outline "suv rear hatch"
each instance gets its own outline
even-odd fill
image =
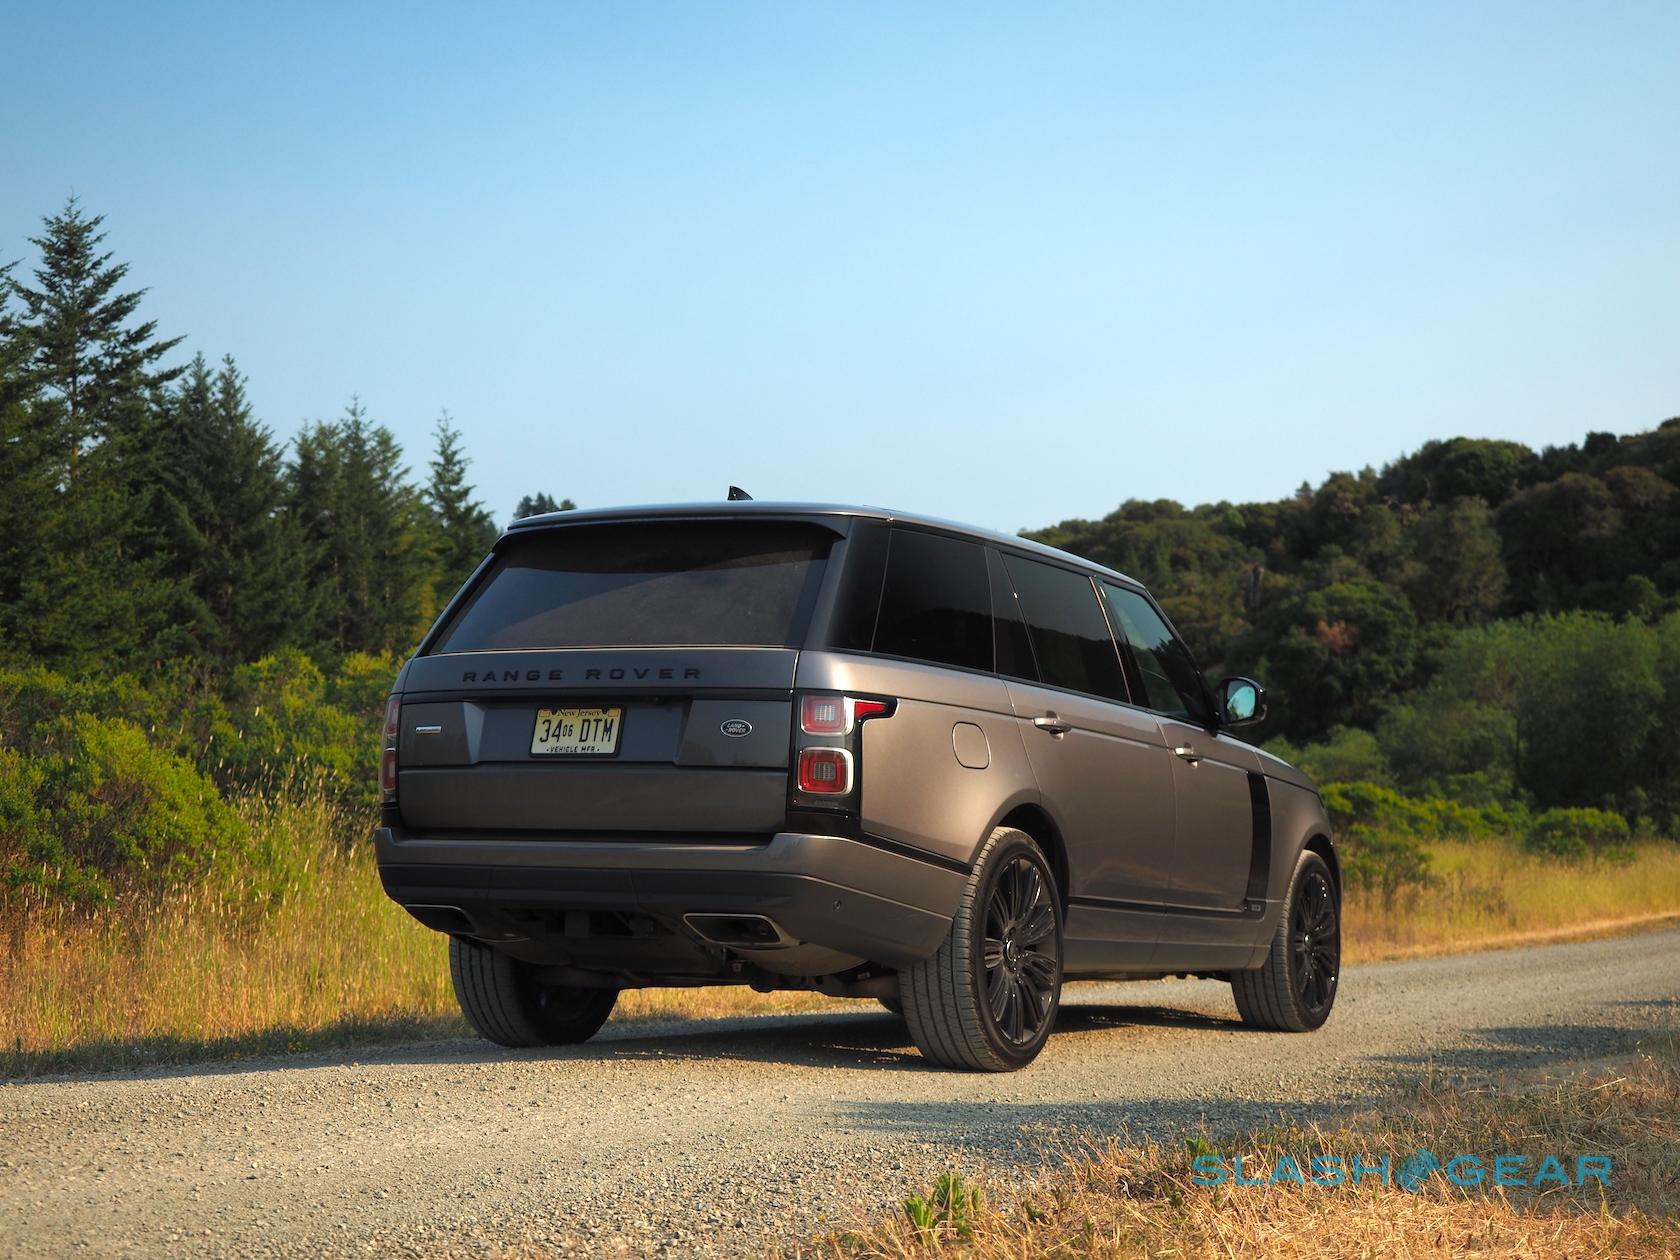
[[[816,523],[783,520],[688,519],[568,525],[514,531],[461,595],[401,679],[396,803],[404,826],[415,832],[755,836],[775,832],[786,819],[792,697],[796,663],[836,534]]]

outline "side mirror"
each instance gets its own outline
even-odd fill
[[[1267,709],[1264,689],[1253,679],[1239,676],[1224,679],[1220,685],[1219,694],[1220,705],[1219,726],[1229,728],[1244,726],[1259,722],[1265,718]]]

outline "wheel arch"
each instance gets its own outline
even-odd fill
[[[1061,831],[1048,811],[1038,802],[1024,802],[1015,805],[995,821],[988,834],[1001,826],[1020,830],[1034,840],[1049,861],[1057,882],[1062,908],[1065,915],[1069,894],[1069,870],[1066,846]]]
[[[1338,898],[1343,894],[1343,877],[1335,844],[1327,832],[1318,832],[1309,837],[1303,846],[1303,851],[1310,851],[1319,855],[1328,865],[1335,885]]]

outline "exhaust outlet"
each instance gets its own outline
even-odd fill
[[[799,943],[788,935],[772,920],[761,914],[691,914],[683,915],[683,922],[697,935],[710,944],[733,949],[774,949],[790,947]]]
[[[453,935],[472,935],[476,930],[473,921],[463,910],[456,906],[428,904],[409,904],[404,907],[411,915],[428,928]]]

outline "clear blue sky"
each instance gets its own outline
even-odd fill
[[[1680,412],[1680,4],[1513,4],[1209,5],[596,4],[508,6],[7,5],[0,96],[0,259],[28,255],[24,238],[73,191],[98,213],[164,331],[245,368],[260,415],[283,437],[358,395],[422,466],[440,408],[466,432],[476,482],[499,520],[526,490],[598,504],[718,497],[732,480],[759,495],[895,505],[1009,529],[1107,513],[1125,498],[1272,499],[1331,470],[1379,463],[1432,437],[1463,433],[1559,444],[1592,429],[1636,431]]]

